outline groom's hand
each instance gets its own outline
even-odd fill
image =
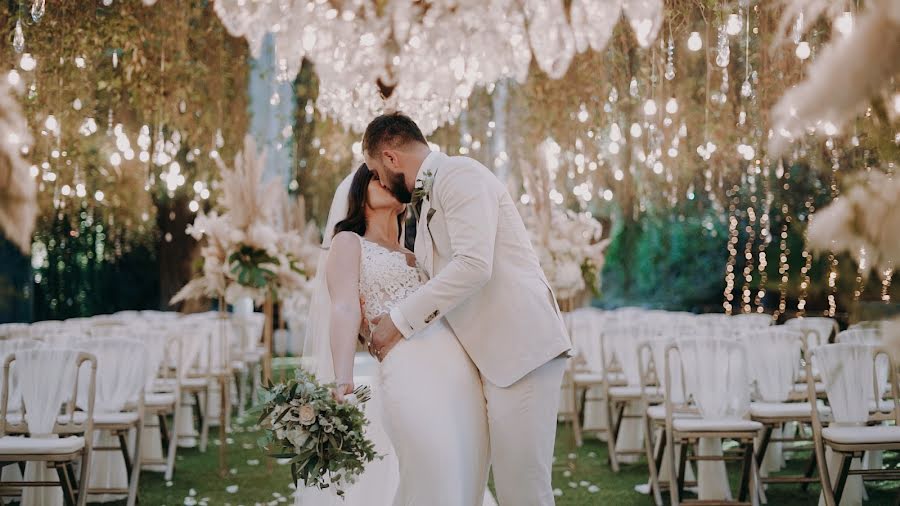
[[[381,362],[391,350],[403,337],[400,331],[397,329],[389,315],[385,314],[374,319],[376,326],[372,332],[371,341],[375,357]]]

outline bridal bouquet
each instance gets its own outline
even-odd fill
[[[363,386],[358,388],[340,404],[332,396],[331,385],[323,385],[312,375],[299,368],[294,379],[265,388],[260,395],[260,425],[266,428],[265,433],[258,441],[258,445],[275,458],[290,459],[294,482],[301,482],[307,487],[327,488],[334,486],[337,496],[343,496],[343,487],[353,483],[368,463],[378,458],[373,443],[365,437],[364,430],[368,422],[360,406],[371,398],[370,388]]]

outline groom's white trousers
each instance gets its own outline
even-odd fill
[[[566,357],[558,357],[536,369],[509,387],[503,388],[494,385],[482,376],[483,386],[487,404],[493,475],[499,506],[553,506],[554,500],[551,483],[551,472],[561,385],[566,365]]]

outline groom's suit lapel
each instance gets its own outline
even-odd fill
[[[433,243],[431,233],[429,229],[428,216],[429,212],[432,208],[430,200],[427,198],[422,201],[422,204],[417,225],[417,243],[421,240],[421,245],[417,244],[416,252],[418,256],[421,250],[421,260],[422,266],[430,278],[433,277],[434,269],[434,260]]]

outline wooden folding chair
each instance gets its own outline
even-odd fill
[[[677,410],[691,407],[702,386],[698,384],[692,386],[686,381],[686,401],[678,407],[672,397],[673,367],[680,367],[683,378],[687,378],[686,370],[694,374],[693,368],[701,366],[706,360],[715,362],[720,359],[719,353],[726,353],[730,364],[724,371],[723,377],[718,380],[735,388],[749,388],[749,380],[737,365],[746,364],[746,356],[741,343],[728,339],[686,339],[668,345],[665,350],[666,440],[670,470],[669,496],[672,506],[683,504],[736,504],[757,506],[759,502],[758,494],[759,490],[758,471],[753,454],[754,443],[763,426],[758,422],[730,416],[721,418],[703,416],[703,404],[697,404],[701,416],[697,418],[676,418],[675,414]],[[741,461],[742,465],[739,493],[737,501],[685,501],[683,497],[685,485],[686,464],[690,461]],[[696,451],[689,453],[690,449],[696,446],[701,438],[728,439],[738,442],[740,449],[739,455],[725,453],[721,456],[698,455]],[[717,346],[715,356],[699,360],[689,360],[685,367],[685,348],[695,347],[699,350]],[[681,445],[680,457],[676,460],[675,448],[677,444]],[[673,362],[671,358],[671,352],[678,352],[678,360]],[[732,354],[744,357],[732,361]],[[733,395],[742,395],[746,392],[735,391]],[[702,343],[711,343],[707,347]]]
[[[43,386],[47,389],[71,387],[73,392],[69,400],[63,399],[64,411],[50,414],[57,419],[53,423],[52,433],[64,437],[53,438],[41,437],[24,437],[34,435],[28,424],[28,403],[24,402],[20,413],[13,414],[9,412],[11,385],[11,366],[19,356],[21,363],[24,355],[37,355],[57,352],[61,350],[34,349],[7,355],[3,365],[3,377],[0,410],[0,464],[5,465],[32,462],[45,464],[56,469],[60,481],[26,481],[11,483],[0,483],[0,496],[19,496],[23,487],[62,487],[65,506],[85,506],[88,493],[87,488],[92,452],[94,399],[96,384],[97,361],[93,355],[81,352],[71,352],[75,362],[74,377],[53,377],[49,374]],[[76,416],[75,406],[79,399],[79,377],[83,363],[90,363],[87,397],[87,411],[80,416]],[[76,479],[75,464],[80,462],[80,477]],[[71,386],[62,384],[74,380]]]
[[[850,469],[854,459],[861,459],[868,451],[900,451],[900,406],[897,371],[896,366],[885,348],[861,344],[839,343],[811,349],[811,358],[835,354],[840,356],[840,360],[829,360],[824,364],[819,363],[819,369],[828,382],[830,401],[832,395],[840,395],[839,389],[844,389],[855,397],[854,409],[859,409],[859,413],[851,413],[845,408],[832,403],[833,418],[828,427],[823,427],[823,421],[817,412],[813,410],[812,424],[822,493],[826,506],[835,506],[840,504],[849,476],[861,476],[863,481],[900,480],[900,469]],[[840,423],[843,418],[865,418],[866,404],[870,393],[877,405],[882,396],[882,388],[879,381],[877,361],[880,356],[886,358],[892,408],[889,418],[895,425],[863,425]],[[853,392],[851,375],[870,375],[872,379],[872,392]],[[825,449],[830,449],[839,459],[836,478],[832,481]],[[808,392],[810,400],[815,398],[811,361],[806,361]],[[861,363],[869,364],[859,370],[854,366]],[[881,421],[869,418],[869,423]]]

